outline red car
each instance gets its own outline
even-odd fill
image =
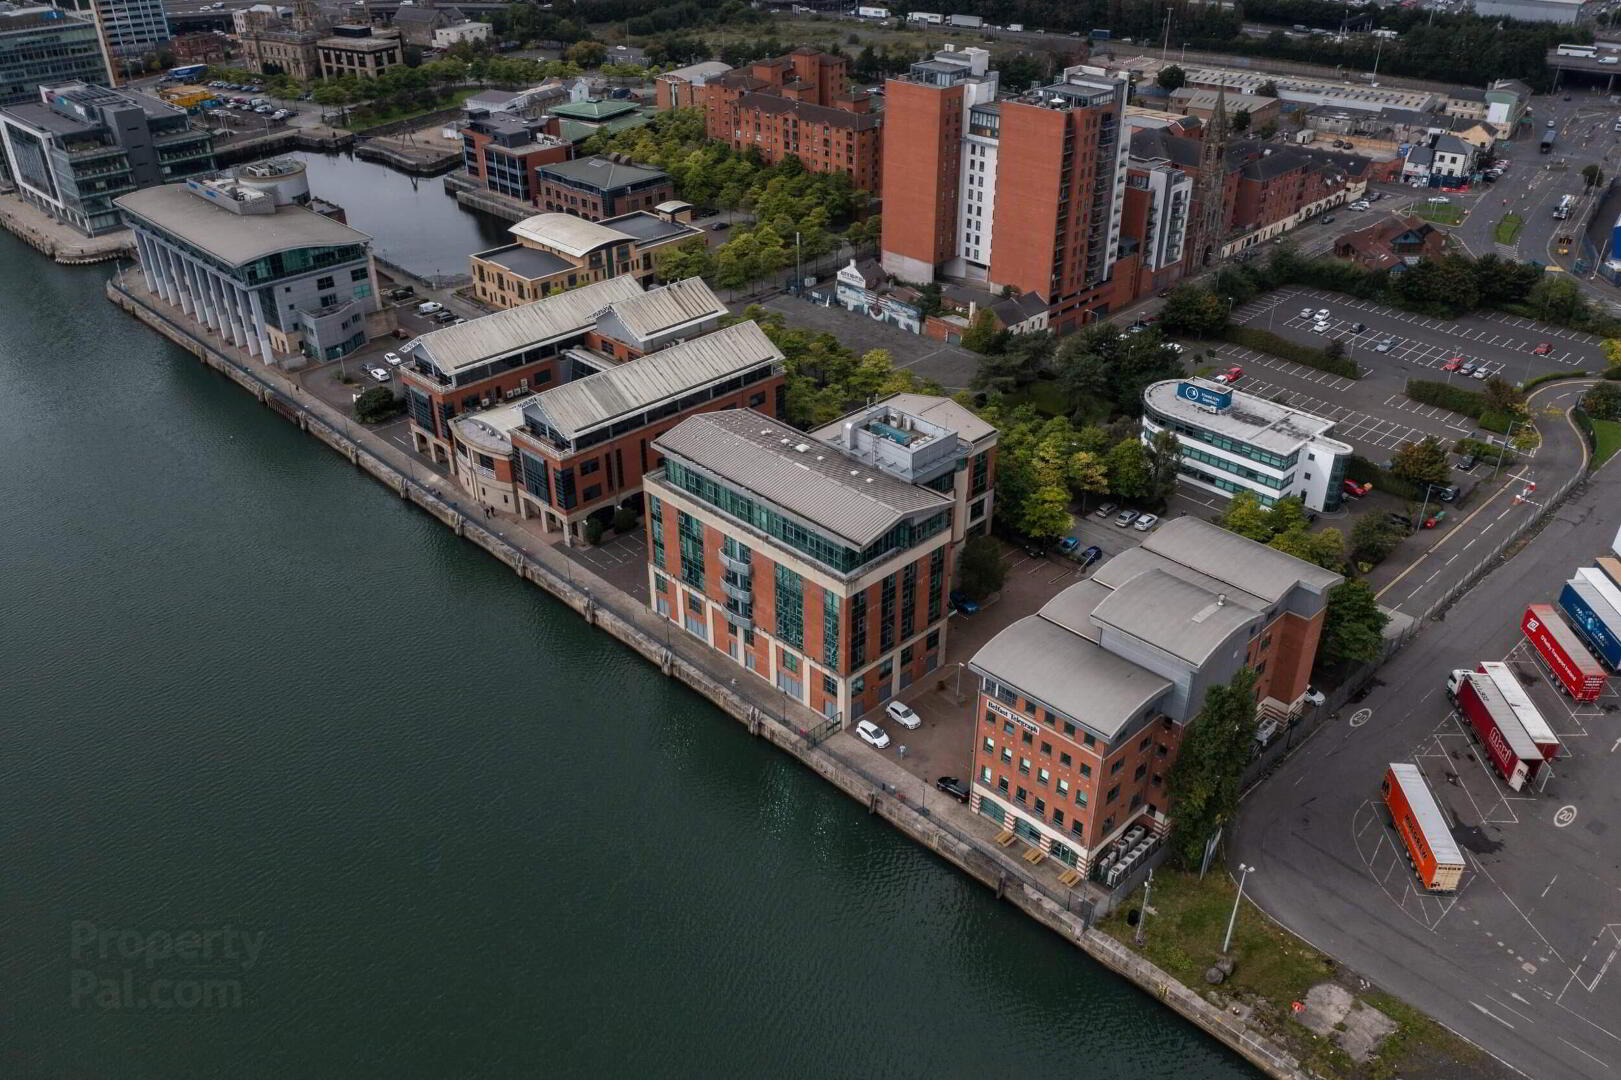
[[[1465,362],[1462,357],[1454,357],[1445,362],[1441,367],[1441,371],[1450,373],[1459,371],[1463,366]]]
[[[1220,383],[1233,384],[1242,378],[1244,373],[1242,368],[1236,365],[1230,367],[1223,373],[1216,376],[1215,381]]]
[[[1550,342],[1542,342],[1533,349],[1533,355],[1550,355],[1552,347]]]
[[[1362,497],[1372,491],[1373,487],[1372,483],[1360,484],[1351,479],[1347,478],[1342,481],[1342,489],[1345,494],[1354,497]]]

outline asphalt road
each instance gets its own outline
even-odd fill
[[[1621,521],[1621,467],[1610,465],[1560,508],[1534,541],[1494,571],[1380,671],[1380,681],[1365,700],[1350,706],[1245,800],[1237,824],[1230,858],[1261,868],[1247,878],[1250,893],[1263,909],[1321,949],[1538,1080],[1608,1077],[1621,1069],[1621,974],[1612,963],[1621,952],[1621,861],[1613,838],[1603,840],[1621,808],[1621,731],[1613,714],[1621,699],[1613,685],[1603,709],[1576,711],[1550,688],[1521,643],[1517,617],[1528,602],[1551,601],[1573,569],[1607,550]],[[1552,764],[1544,790],[1511,795],[1480,762],[1475,745],[1453,718],[1443,685],[1450,669],[1507,657],[1565,742],[1568,756]],[[1468,863],[1463,885],[1453,898],[1419,892],[1377,799],[1383,769],[1391,761],[1417,761],[1450,817]],[[1578,387],[1555,384],[1536,404],[1570,406]],[[1577,438],[1568,426],[1561,446]]]

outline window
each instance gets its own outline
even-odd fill
[[[1052,820],[1053,824],[1060,827],[1064,824],[1065,818],[1065,810],[1054,808],[1052,815]]]
[[[1140,780],[1146,773],[1146,764],[1139,764],[1134,773],[1134,780]]]
[[[1027,803],[1027,792],[1025,788],[1021,787],[1017,787],[1015,790],[1015,800],[1020,803],[1023,804]]]
[[[796,573],[780,564],[774,566],[775,578],[775,594],[777,633],[779,639],[797,649],[803,647],[803,579]]]
[[[983,749],[987,754],[991,754],[995,753],[996,747],[993,739],[987,736],[983,741]]]
[[[1119,785],[1110,788],[1105,799],[1106,803],[1113,803],[1117,798],[1120,790]]]
[[[1063,723],[1063,728],[1065,735],[1073,738],[1076,734],[1076,726],[1072,723],[1067,721]]]
[[[1050,771],[1044,768],[1037,771],[1037,782],[1043,786],[1049,785],[1050,780]]]
[[[1052,752],[1052,746],[1050,743],[1043,741],[1040,745],[1040,752],[1044,755],[1050,756]]]
[[[316,286],[317,290],[328,290],[335,287],[335,278],[332,276],[325,276],[317,279]]]
[[[1088,805],[1089,798],[1086,789],[1078,787],[1075,792],[1074,801],[1077,806],[1084,807]]]
[[[364,267],[351,270],[350,274],[352,282],[360,282],[368,280],[368,270]]]
[[[1046,809],[1044,799],[1038,797],[1034,801],[1033,807],[1036,813],[1044,818]]]
[[[994,727],[996,723],[997,718],[995,714],[987,709],[984,715],[984,720],[986,724]]]
[[[600,468],[600,459],[591,459],[581,463],[578,471],[580,476],[586,476],[596,473]]]
[[[1032,733],[1028,731],[1021,731],[1021,738],[1023,743],[1027,745],[1033,745],[1034,741]]]
[[[1030,759],[1022,757],[1019,760],[1018,770],[1022,774],[1029,775],[1031,768],[1031,764]]]
[[[997,786],[1000,793],[1004,796],[1008,794],[1009,788],[1008,780],[1004,777],[1000,777],[997,782]]]
[[[1013,759],[1012,749],[1005,747],[1001,751],[1001,758],[1004,763],[1011,763]]]
[[[1092,774],[1092,770],[1089,764],[1083,763],[1080,766],[1080,773],[1083,778],[1089,778]]]
[[[1067,767],[1073,764],[1072,758],[1070,754],[1066,752],[1060,752],[1059,756],[1060,764]]]
[[[1056,793],[1063,798],[1067,798],[1070,790],[1070,785],[1067,780],[1059,779],[1056,785]]]
[[[1124,764],[1124,760],[1116,760],[1111,766],[1109,771],[1111,776],[1117,775],[1122,769]]]
[[[979,778],[982,783],[989,784],[991,780],[991,771],[989,766],[983,766],[980,770]]]
[[[1096,738],[1089,732],[1084,734],[1083,740],[1084,745],[1089,748],[1094,748],[1096,745]]]
[[[1002,726],[1003,733],[1010,736],[1015,733],[1015,728],[1012,722],[1004,720]]]

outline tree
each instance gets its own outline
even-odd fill
[[[1485,411],[1506,414],[1518,414],[1524,407],[1525,395],[1518,387],[1496,375],[1487,378],[1484,388],[1485,402]]]
[[[1341,340],[1333,339],[1327,343],[1323,350],[1325,360],[1331,363],[1337,363],[1345,358],[1346,352],[1345,346]]]
[[[1162,69],[1156,77],[1157,86],[1169,92],[1173,92],[1185,86],[1187,79],[1185,71],[1178,65],[1172,64]]]
[[[1168,334],[1210,338],[1220,337],[1228,327],[1229,313],[1225,300],[1204,289],[1190,285],[1181,285],[1173,289],[1161,312],[1161,325]]]
[[[1129,437],[1117,443],[1108,453],[1106,459],[1110,492],[1127,500],[1145,498],[1150,493],[1151,473],[1146,450],[1139,438]]]
[[[1268,79],[1257,88],[1256,93],[1259,96],[1275,98],[1279,97],[1279,90],[1275,81]]]
[[[1577,321],[1588,312],[1588,306],[1577,285],[1565,274],[1543,276],[1529,291],[1527,302],[1537,317],[1545,321],[1567,325]]]
[[[1590,189],[1599,185],[1603,179],[1603,174],[1601,169],[1597,164],[1591,163],[1581,168],[1581,174],[1584,180],[1586,188]]]
[[[600,66],[606,58],[607,52],[606,46],[599,42],[591,41],[578,41],[569,47],[565,54],[565,59],[586,68]]]
[[[1237,808],[1242,774],[1249,760],[1257,728],[1256,671],[1245,666],[1226,684],[1209,688],[1202,707],[1183,736],[1178,756],[1166,780],[1173,821],[1173,854],[1185,870],[1200,866],[1209,836],[1233,817]]]
[[[1603,382],[1592,387],[1582,397],[1582,408],[1590,418],[1598,420],[1621,420],[1621,387],[1612,382]]]
[[[1001,546],[989,536],[973,536],[965,542],[958,560],[958,588],[971,599],[980,602],[1001,588],[1006,578],[1006,565],[1003,560]]]
[[[624,534],[633,531],[639,523],[639,518],[635,509],[629,506],[621,506],[616,508],[613,514],[612,525],[616,533]]]
[[[1305,524],[1289,527],[1268,540],[1268,546],[1300,559],[1330,570],[1340,570],[1344,563],[1344,535],[1336,528],[1326,528],[1316,533],[1308,532]]]
[[[1329,591],[1320,649],[1321,655],[1331,661],[1354,661],[1368,663],[1376,661],[1382,653],[1382,634],[1390,618],[1378,606],[1372,589],[1364,580],[1342,582]]]
[[[1019,518],[1018,528],[1021,533],[1036,540],[1049,540],[1061,536],[1071,526],[1071,516],[1068,509],[1069,497],[1066,481],[1066,464],[1060,446],[1052,440],[1046,440],[1037,449],[1033,462],[1033,488],[1025,499]]]
[[[970,327],[962,336],[961,343],[964,347],[976,353],[985,354],[993,351],[999,332],[994,314],[987,308],[979,308]]]
[[[1396,550],[1406,533],[1381,514],[1377,513],[1366,513],[1356,519],[1351,531],[1349,543],[1351,555],[1356,561],[1373,565],[1381,562]]]
[[[1444,484],[1451,473],[1445,446],[1433,436],[1426,436],[1422,441],[1404,443],[1395,453],[1390,471],[1396,476],[1415,484]]]
[[[1174,431],[1166,428],[1154,434],[1147,444],[1146,457],[1148,472],[1147,484],[1149,501],[1159,506],[1164,506],[1175,492],[1181,455],[1181,444]]]
[[[1269,511],[1261,505],[1258,495],[1254,491],[1243,490],[1234,494],[1219,522],[1225,528],[1249,539],[1262,543],[1269,541],[1274,532]]]
[[[404,399],[396,398],[389,388],[382,386],[375,386],[361,393],[354,402],[355,415],[362,423],[375,424],[390,420],[404,412],[405,406]]]
[[[1078,450],[1070,455],[1066,468],[1066,480],[1071,493],[1078,497],[1085,494],[1103,494],[1109,490],[1109,475],[1106,462],[1093,451]]]
[[[1231,130],[1235,133],[1242,133],[1248,131],[1251,125],[1251,114],[1248,109],[1240,108],[1233,113],[1230,122]]]

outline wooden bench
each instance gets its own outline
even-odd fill
[[[1082,875],[1078,870],[1071,868],[1059,877],[1060,883],[1068,887],[1078,884],[1082,879]]]
[[[1031,847],[1022,858],[1033,865],[1038,865],[1045,860],[1046,855],[1039,847]]]
[[[998,846],[1007,847],[1013,844],[1015,840],[1015,834],[1010,830],[1004,830],[995,838],[995,842]]]

